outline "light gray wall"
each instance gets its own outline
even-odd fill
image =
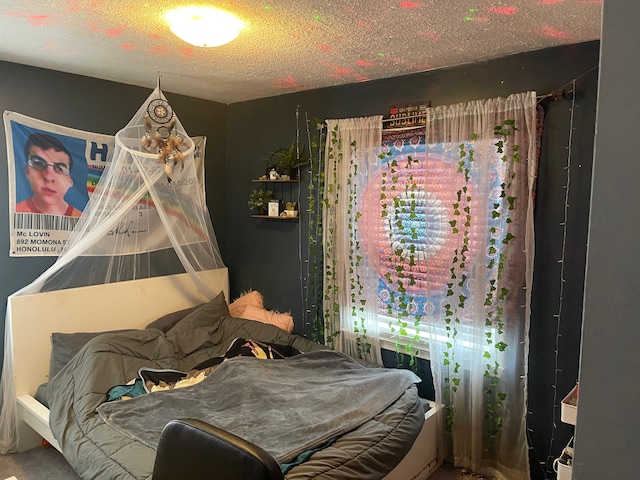
[[[574,480],[632,480],[640,477],[639,437],[640,433],[640,226],[638,210],[640,206],[640,162],[637,139],[640,128],[640,61],[638,54],[640,35],[636,20],[640,17],[640,2],[604,0],[601,48],[600,77],[592,184],[591,212],[587,259],[579,395],[575,443]]]

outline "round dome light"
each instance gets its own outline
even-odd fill
[[[165,13],[165,17],[169,24],[171,31],[177,36],[186,42],[195,46],[204,47],[214,47],[223,45],[230,42],[236,38],[244,27],[245,23],[233,15],[223,10],[211,7],[186,6],[174,9]]]

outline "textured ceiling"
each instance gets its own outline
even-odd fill
[[[600,39],[602,0],[300,0],[232,0],[198,3],[213,5],[235,13],[249,24],[235,41],[222,47],[210,48],[193,47],[174,37],[162,18],[163,12],[172,7],[191,3],[169,0],[1,0],[0,5],[0,60],[47,68],[151,88],[155,87],[159,74],[163,90],[226,103],[231,103],[311,89],[390,77],[478,61],[531,50]]]

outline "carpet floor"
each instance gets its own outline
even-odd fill
[[[25,452],[5,455],[0,455],[0,480],[13,476],[20,480],[80,480],[80,478],[72,469],[61,454],[54,448],[50,446],[31,449]],[[445,462],[440,469],[430,476],[428,480],[490,480],[490,478],[476,475],[463,469],[456,468]]]
[[[14,476],[19,480],[79,480],[80,478],[69,465],[61,454],[54,448],[49,446],[32,449],[24,452],[5,455],[0,455],[0,479],[4,479],[8,477]]]

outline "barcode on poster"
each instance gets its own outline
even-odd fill
[[[76,217],[50,215],[23,213],[14,213],[14,229],[52,230],[72,231],[77,223],[79,219]]]

